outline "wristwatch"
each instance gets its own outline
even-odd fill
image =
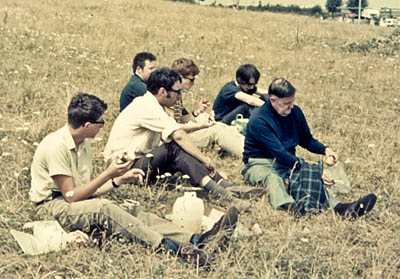
[[[117,184],[116,184],[114,180],[114,178],[112,178],[111,182],[113,187],[115,188],[119,188],[121,186]]]

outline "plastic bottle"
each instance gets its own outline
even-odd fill
[[[202,220],[204,213],[204,208],[203,201],[197,197],[195,192],[185,192],[183,196],[178,198],[174,204],[173,208],[172,221],[179,226],[184,230],[191,233],[200,233],[201,229]]]

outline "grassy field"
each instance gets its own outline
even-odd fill
[[[3,0],[0,9],[0,230],[0,278],[287,278],[399,278],[400,268],[400,199],[399,176],[400,158],[399,129],[400,95],[398,33],[388,28],[323,21],[310,17],[241,11],[237,13],[230,9],[206,7],[158,0],[91,0],[51,1]],[[30,179],[29,167],[37,144],[46,135],[66,122],[66,107],[72,95],[79,91],[97,94],[110,105],[105,117],[107,124],[93,143],[98,170],[104,167],[100,153],[103,149],[113,121],[118,114],[120,91],[131,76],[131,58],[139,51],[149,51],[158,55],[158,65],[168,66],[178,57],[193,58],[202,70],[192,91],[186,98],[186,107],[191,108],[205,96],[212,101],[221,86],[234,78],[235,69],[242,63],[254,63],[262,73],[259,86],[266,88],[274,77],[286,77],[297,89],[297,103],[303,108],[315,137],[337,151],[352,183],[352,192],[339,198],[344,201],[351,201],[373,191],[378,197],[376,207],[368,216],[354,222],[338,218],[331,210],[308,219],[295,220],[292,216],[272,209],[267,198],[255,201],[253,213],[240,216],[244,225],[259,224],[264,232],[260,237],[240,238],[232,242],[227,250],[216,255],[210,270],[192,268],[174,257],[154,253],[138,244],[111,243],[106,249],[70,247],[62,252],[36,256],[25,256],[9,232],[11,228],[20,230],[26,222],[38,219],[28,198]],[[180,193],[128,186],[108,197],[119,201],[130,198],[138,200],[154,213],[162,215],[170,212],[175,199]],[[206,150],[235,182],[241,182],[240,170],[242,163],[229,157],[217,158],[215,150]],[[310,160],[319,160],[318,156],[299,150],[299,154]]]

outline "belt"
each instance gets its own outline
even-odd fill
[[[46,199],[41,201],[37,203],[36,202],[36,206],[44,204],[46,202],[56,199],[58,197],[62,196],[62,193],[58,191],[52,191],[52,193],[50,197],[50,199]]]

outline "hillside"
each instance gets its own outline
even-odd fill
[[[400,159],[399,131],[400,95],[398,34],[389,28],[332,22],[296,15],[239,11],[157,0],[150,1],[142,0],[21,1],[3,0],[0,9],[0,121],[0,204],[0,278],[288,278],[398,278],[400,249],[399,243],[400,205],[399,175]],[[255,64],[262,74],[259,86],[265,89],[274,77],[285,77],[297,88],[296,103],[303,108],[314,136],[337,151],[352,183],[352,192],[338,197],[347,203],[373,191],[378,197],[376,207],[368,216],[356,221],[341,220],[330,210],[320,215],[298,220],[284,212],[272,210],[267,197],[254,202],[253,212],[240,217],[244,225],[259,224],[264,234],[258,237],[236,239],[228,248],[217,255],[210,270],[194,269],[174,257],[154,253],[141,245],[113,242],[101,251],[95,247],[70,247],[62,252],[36,256],[25,256],[10,234],[9,229],[21,230],[24,223],[39,219],[28,197],[30,178],[29,168],[37,144],[45,135],[63,125],[66,120],[66,107],[72,95],[79,91],[98,95],[108,103],[109,108],[105,115],[106,125],[93,143],[97,172],[105,166],[99,154],[103,149],[113,122],[117,115],[121,90],[130,77],[132,58],[137,52],[146,50],[157,54],[159,66],[168,66],[179,57],[192,58],[200,67],[201,72],[192,91],[186,97],[185,105],[191,109],[203,98],[213,99],[222,85],[233,79],[237,67],[245,62]],[[146,189],[129,185],[108,197],[119,202],[129,198],[138,200],[152,212],[161,215],[169,213],[175,200],[181,193],[164,191],[156,187]],[[213,148],[206,151],[223,171],[230,175],[234,182],[242,183],[240,172],[242,163],[229,157],[219,158]],[[315,161],[322,158],[299,149],[298,154]],[[206,214],[210,211],[211,203],[206,203]]]

